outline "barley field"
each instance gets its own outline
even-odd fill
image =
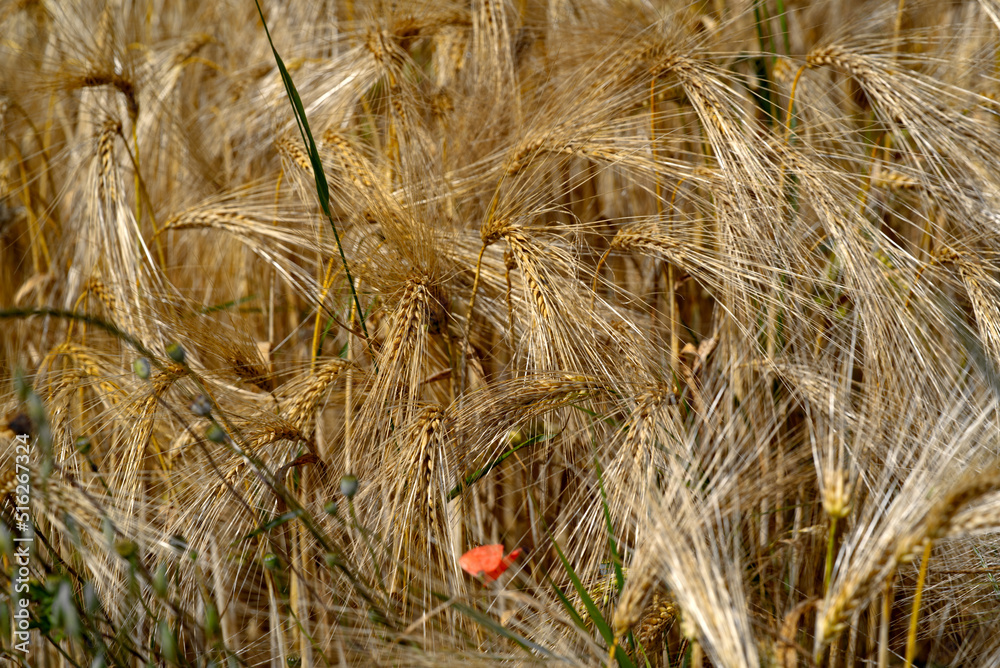
[[[5,665],[41,667],[433,666],[530,665],[751,668],[1000,666],[1000,0],[260,0],[0,0],[0,653]]]

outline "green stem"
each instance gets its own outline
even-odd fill
[[[824,594],[829,590],[829,586],[832,575],[833,565],[833,559],[835,544],[835,539],[838,517],[834,516],[831,518],[828,536],[827,550],[824,577]]]

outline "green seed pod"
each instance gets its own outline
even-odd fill
[[[166,562],[161,562],[157,568],[152,580],[152,585],[155,592],[159,597],[164,598],[166,597],[168,584],[167,577],[166,566]]]
[[[63,629],[67,636],[79,638],[81,633],[81,627],[79,617],[72,596],[72,588],[67,580],[60,580],[52,601],[50,620],[54,627]]]
[[[115,548],[118,554],[125,559],[130,559],[138,553],[138,547],[136,543],[130,540],[121,540],[116,543]]]
[[[145,358],[138,358],[133,363],[133,370],[138,377],[144,380],[149,380],[151,373],[151,366],[149,361]]]
[[[186,357],[186,353],[183,347],[177,343],[171,343],[166,348],[166,352],[170,359],[179,364],[183,364]]]
[[[330,501],[325,504],[324,509],[326,513],[332,516],[336,516],[338,511],[338,505],[336,501]]]
[[[29,417],[34,425],[41,425],[46,419],[44,404],[39,396],[33,391],[29,393],[25,403]]]
[[[357,491],[359,485],[357,477],[352,474],[346,474],[341,478],[340,485],[340,491],[349,499],[353,498]]]
[[[225,432],[217,423],[213,422],[206,431],[206,438],[211,441],[217,443],[224,443],[228,438]]]
[[[88,616],[92,617],[96,615],[100,608],[100,601],[96,593],[95,587],[91,581],[87,581],[84,587],[83,596],[84,605]]]
[[[166,620],[161,620],[159,624],[160,646],[164,658],[171,663],[177,663],[178,655],[178,651],[177,640],[173,632],[170,628]]]
[[[89,437],[83,436],[76,439],[75,444],[76,449],[80,454],[87,455],[91,450],[91,441]]]
[[[264,565],[268,570],[275,571],[280,567],[280,561],[276,555],[272,553],[268,553],[264,555],[263,560]]]
[[[26,400],[31,390],[30,384],[26,377],[22,368],[18,367],[15,371],[15,376],[14,380],[15,392],[18,398],[22,402]]]

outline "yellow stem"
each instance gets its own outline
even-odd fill
[[[868,178],[866,179],[861,191],[860,206],[859,210],[863,212],[867,202],[867,197],[873,181],[875,169],[875,162],[882,140],[886,138],[884,133],[879,135],[876,141],[871,154],[872,166],[869,171]],[[888,162],[888,141],[885,148],[886,152],[885,162]]]
[[[877,668],[888,668],[889,642],[889,631],[890,617],[892,605],[892,598],[894,574],[887,579],[883,594],[883,602],[880,621],[878,659]]]
[[[142,203],[142,198],[140,194],[140,153],[137,138],[137,117],[132,117],[132,136],[134,151],[135,168],[134,179],[134,190],[136,201],[136,210],[135,215],[136,225],[139,225],[141,221]]]
[[[36,241],[42,237],[37,223],[37,219],[33,211],[31,204],[30,190],[26,172],[24,168],[23,162],[19,159],[19,167],[22,183],[21,193],[25,211],[27,215],[29,224],[29,247],[32,260],[33,271],[36,275],[41,274],[39,252]]]
[[[894,26],[894,30],[892,52],[892,60],[895,61],[899,46],[899,38],[901,30],[901,25],[905,2],[905,0],[899,0]]]
[[[651,79],[650,92],[650,118],[651,140],[651,150],[654,162],[655,188],[655,194],[657,202],[658,213],[662,215],[661,189],[659,173],[656,169],[655,162],[657,157],[656,144],[656,119],[655,110],[656,106],[655,91],[656,78]]]
[[[603,265],[613,248],[609,247],[601,257],[596,267],[592,287],[592,291],[590,307],[593,311],[596,294],[597,284]]]
[[[785,136],[786,144],[789,140],[791,131],[791,122],[794,111],[794,105],[797,87],[800,79],[805,70],[808,69],[808,65],[802,65],[797,71],[791,88],[788,108],[786,113],[785,124]]]
[[[671,201],[671,207],[672,213],[675,209],[675,203],[676,197],[680,187],[689,177],[684,177],[678,181],[672,192]]]
[[[668,262],[666,275],[668,308],[670,323],[670,363],[672,375],[676,381],[678,375],[679,355],[680,350],[677,317],[675,305],[676,300],[672,264]],[[651,148],[654,165],[654,172],[655,194],[658,222],[663,220],[663,202],[661,194],[661,187],[660,174],[656,164],[657,158],[657,147],[656,106],[655,92],[656,78],[651,79],[650,92],[650,114]],[[673,208],[674,201],[682,179],[674,189],[671,200],[671,208]]]
[[[85,289],[78,297],[74,304],[73,312],[77,312],[82,301],[87,297],[89,290]],[[74,319],[70,319],[67,328],[66,342],[69,342],[72,338],[75,321]],[[84,335],[86,331],[86,323],[81,323],[81,330]]]
[[[141,174],[139,158],[139,150],[136,131],[136,119],[132,119],[132,135],[134,151],[128,146],[128,142],[123,134],[119,133],[133,166],[135,178],[136,216],[136,226],[140,226],[143,201],[150,219],[153,231],[153,238],[156,245],[157,255],[161,270],[166,270],[165,256],[159,230],[147,188]]]
[[[274,330],[274,286],[275,288],[274,274],[272,268],[267,266],[265,276],[267,277],[268,289],[268,340],[269,344],[273,345],[275,339]],[[274,200],[274,217],[272,224],[277,227],[277,217],[279,209],[280,192],[284,174],[284,169],[279,169],[275,191]]]
[[[506,300],[508,311],[508,316],[509,336],[513,346],[514,328],[514,319],[512,297],[512,287],[510,271],[511,271],[511,266],[505,266],[506,294]],[[592,293],[591,305],[591,309],[593,309],[593,295]]]
[[[43,200],[47,199],[48,190],[47,186],[52,186],[54,191],[51,172],[49,168],[48,154],[51,143],[51,139],[53,122],[57,100],[55,89],[50,94],[43,132],[39,139],[38,132],[33,123],[29,123],[35,133],[36,137],[40,144],[40,156],[43,162],[43,168],[47,178],[40,180],[39,189],[40,198]]]
[[[181,63],[180,67],[185,68],[192,64],[201,64],[222,74],[227,76],[231,75],[225,69],[213,61],[200,56],[190,56]]]
[[[31,130],[40,149],[38,156],[41,160],[44,179],[39,179],[39,200],[46,201],[49,187],[55,192],[48,155],[51,118],[55,102],[54,94],[50,96],[49,111],[46,117],[45,133],[41,134],[30,115],[16,103],[11,105],[12,109],[18,110]],[[18,155],[18,161],[26,204],[25,206],[32,237],[30,241],[33,254],[35,253],[34,244],[37,242],[45,259],[46,273],[51,263],[51,259],[41,226],[35,230],[38,221],[29,204],[30,200],[27,189],[28,185],[24,163],[24,156],[18,143],[8,137],[7,142]]]
[[[786,144],[790,144],[791,136],[791,124],[794,112],[794,106],[798,83],[805,70],[808,69],[808,65],[801,65],[797,71],[792,84],[790,92],[788,108],[786,112],[784,126],[784,136]],[[784,192],[786,172],[783,155],[782,163],[779,175],[779,192]]]
[[[904,309],[908,309],[913,291],[916,287],[924,271],[932,266],[937,262],[937,258],[932,258],[930,262],[922,265],[918,268],[911,287],[908,292],[907,297],[904,303]]]
[[[912,668],[916,649],[916,640],[920,608],[930,555],[933,547],[933,541],[928,538],[925,542],[913,603],[905,653],[905,668]]]
[[[473,314],[481,271],[481,265],[484,254],[489,244],[484,243],[478,256],[474,280],[471,293],[467,315],[467,324],[464,335],[462,349],[458,352],[461,356],[459,383],[460,391],[464,391],[466,351],[469,345],[472,324]]]
[[[676,375],[680,358],[680,350],[678,328],[678,316],[676,304],[676,296],[674,272],[673,264],[667,263],[667,296],[668,302],[671,333],[670,341],[671,349],[671,366],[672,372]]]
[[[693,639],[691,647],[691,660],[690,664],[691,668],[701,668],[703,661],[703,651],[699,641]]]
[[[328,262],[322,285],[318,303],[313,335],[312,346],[310,351],[311,365],[311,372],[314,374],[317,360],[323,309],[323,307],[331,285],[333,277],[334,260],[332,257]]]

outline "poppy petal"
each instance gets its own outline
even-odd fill
[[[523,552],[521,548],[517,548],[504,558],[502,544],[496,544],[477,547],[464,553],[459,559],[459,563],[463,570],[474,576],[482,575],[487,581],[493,581],[499,578]]]
[[[460,567],[471,575],[477,576],[481,573],[489,573],[498,567],[502,563],[504,546],[501,544],[482,546],[469,550],[460,557],[459,562]]]
[[[515,548],[508,556],[503,558],[502,562],[495,568],[491,571],[485,573],[486,577],[491,580],[495,580],[512,565],[514,561],[522,554],[521,548]]]

